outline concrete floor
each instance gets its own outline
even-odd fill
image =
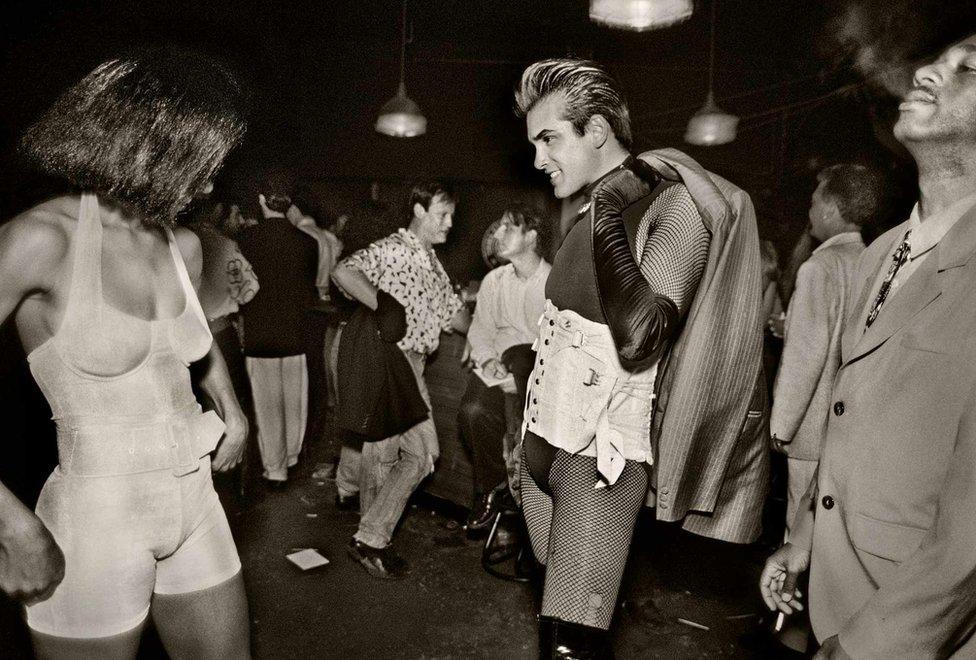
[[[357,514],[338,511],[333,504],[335,490],[332,481],[312,479],[306,467],[279,493],[255,487],[246,508],[229,501],[227,507],[244,565],[251,609],[255,658],[535,658],[537,587],[492,578],[480,566],[481,541],[468,539],[458,523],[460,513],[427,498],[412,506],[394,540],[397,548],[410,564],[411,574],[400,582],[373,579],[345,555],[345,545],[356,528]],[[770,657],[760,646],[770,623],[757,594],[757,576],[769,547],[761,545],[742,547],[702,539],[644,517],[639,522],[615,626],[615,647],[618,658]],[[0,658],[30,658],[26,636],[11,603],[0,603]],[[283,557],[295,548],[317,548],[332,563],[304,574]],[[165,657],[149,634],[141,657]],[[679,618],[701,625],[704,629],[680,622]],[[327,454],[324,446],[310,453]]]

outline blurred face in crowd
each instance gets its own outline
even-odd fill
[[[527,134],[536,151],[534,166],[548,175],[556,197],[563,198],[571,196],[604,174],[598,154],[598,141],[591,128],[591,121],[582,136],[578,134],[570,121],[565,118],[565,100],[563,94],[551,94],[538,102],[526,114]]]
[[[510,214],[506,213],[502,218],[499,226],[493,234],[496,243],[495,254],[502,259],[509,260],[535,250],[537,235],[535,230],[526,231],[524,226],[515,224],[512,219]]]
[[[917,141],[962,142],[976,146],[976,33],[951,46],[934,62],[918,69],[914,76],[914,87],[908,93],[899,107],[900,115],[894,130],[895,136],[905,144]]]
[[[422,204],[416,203],[413,209],[415,220],[411,224],[417,237],[426,245],[434,245],[444,243],[452,226],[456,205],[454,201],[441,193],[434,196],[431,201],[428,209],[424,209]]]
[[[224,221],[224,226],[226,233],[235,234],[245,226],[245,220],[239,206],[235,204],[231,204],[227,215]]]
[[[839,210],[833,199],[824,193],[826,182],[821,181],[811,197],[811,205],[809,210],[810,228],[811,235],[818,240],[823,241],[836,234],[838,226],[842,222],[839,216]]]

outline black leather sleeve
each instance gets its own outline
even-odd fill
[[[679,314],[675,301],[652,290],[643,276],[631,252],[623,220],[623,210],[652,191],[658,180],[656,173],[640,160],[631,159],[626,166],[612,173],[599,183],[591,194],[593,264],[595,271],[602,310],[609,326],[620,358],[626,362],[641,362],[656,354],[677,331]]]

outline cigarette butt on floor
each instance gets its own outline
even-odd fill
[[[678,622],[691,627],[698,629],[707,631],[711,629],[708,626],[692,621],[682,618],[677,618]]]
[[[306,517],[309,518],[317,518],[319,514],[315,513],[306,513]]]

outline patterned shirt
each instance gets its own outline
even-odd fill
[[[403,305],[406,311],[407,333],[397,345],[402,349],[428,355],[438,348],[440,331],[450,331],[452,318],[463,308],[463,302],[453,290],[450,280],[433,250],[426,248],[409,229],[399,229],[396,233],[375,242],[344,259],[340,264],[361,271],[370,283],[392,296]]]

